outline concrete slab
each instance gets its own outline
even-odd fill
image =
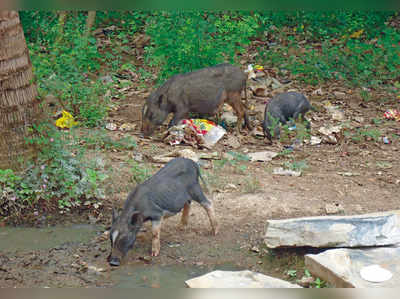
[[[188,287],[193,288],[301,288],[300,286],[275,278],[258,273],[247,270],[243,271],[221,271],[217,270],[195,278],[185,281]]]
[[[322,279],[328,282],[332,285],[339,288],[387,288],[400,287],[400,247],[381,247],[383,248],[360,249],[332,249],[316,255],[311,254],[305,255],[305,263],[306,267],[313,275]],[[370,273],[377,278],[387,279],[386,275],[388,270],[392,274],[390,279],[382,282],[371,282],[364,279],[360,273],[360,271],[368,270],[365,267],[376,265],[374,268],[375,273]],[[379,273],[379,269],[384,272],[381,274]]]
[[[392,245],[400,243],[400,211],[390,211],[390,212],[348,216],[326,216],[299,218],[282,220],[268,220],[266,226],[266,231],[264,239],[265,243],[269,248],[288,247],[298,247],[307,246],[323,248],[342,247],[363,247]]]

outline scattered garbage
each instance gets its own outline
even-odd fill
[[[384,116],[386,119],[400,121],[400,112],[398,110],[394,109],[389,109],[385,111]]]
[[[337,143],[337,139],[335,135],[335,134],[340,133],[341,129],[341,127],[339,126],[329,126],[327,127],[320,127],[318,131],[322,134],[324,135],[324,141],[329,142],[327,143],[335,144]]]
[[[322,89],[323,88],[320,88],[312,92],[312,95],[317,95],[321,96],[325,94],[324,93]]]
[[[226,130],[220,126],[218,126],[211,121],[204,119],[184,119],[178,123],[178,125],[171,127],[166,133],[163,139],[165,143],[172,145],[176,145],[183,142],[197,148],[205,147],[210,149],[213,146],[226,134]]]
[[[322,140],[322,139],[316,136],[311,136],[310,140],[310,144],[313,145],[317,145],[321,144]]]
[[[278,155],[278,153],[277,152],[269,151],[263,151],[261,152],[249,153],[248,156],[250,157],[250,161],[254,161],[267,162],[272,160],[272,159]]]
[[[347,177],[357,176],[361,175],[359,173],[345,172],[337,172],[337,174]]]
[[[366,266],[361,269],[360,272],[360,276],[366,281],[378,283],[386,281],[392,278],[392,273],[378,265],[369,265],[371,266]]]
[[[248,79],[252,79],[256,78],[260,75],[264,76],[263,70],[264,72],[264,67],[259,65],[255,65],[249,64],[247,68],[247,69],[243,72],[248,73]]]
[[[229,135],[225,141],[224,140],[224,144],[233,148],[233,149],[237,149],[241,147],[241,145],[237,137],[232,135]]]
[[[390,144],[390,141],[388,137],[386,136],[385,135],[382,139],[384,144]]]
[[[334,105],[329,101],[324,101],[324,103],[323,104],[328,113],[330,113],[331,116],[333,120],[341,121],[345,120],[345,115],[343,111],[339,109],[340,108]]]
[[[221,120],[225,123],[230,126],[232,126],[236,125],[238,117],[237,119],[237,117],[234,113],[230,111],[225,111],[221,116]]]
[[[62,117],[58,118],[55,123],[56,126],[63,129],[67,128],[68,129],[79,124],[77,121],[75,121],[73,116],[68,112],[64,110],[62,112]]]
[[[106,129],[113,131],[117,130],[117,127],[115,123],[107,123],[105,127],[106,127]]]
[[[121,125],[119,129],[122,131],[132,131],[136,128],[136,124],[126,123],[125,123]]]
[[[277,168],[274,168],[273,170],[273,174],[287,176],[294,176],[298,177],[301,176],[301,171],[296,171],[288,169],[285,169],[281,167]]]

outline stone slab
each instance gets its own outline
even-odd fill
[[[275,278],[259,273],[253,272],[248,270],[240,271],[223,271],[217,270],[195,278],[185,281],[186,285],[191,288],[301,288],[300,286]]]
[[[319,254],[309,254],[305,255],[305,266],[313,275],[322,279],[328,282],[332,285],[339,288],[345,287],[358,288],[385,288],[400,287],[400,247],[380,247],[382,248],[358,249],[331,249]],[[390,271],[392,275],[391,279],[381,282],[369,282],[361,277],[360,270],[367,266],[377,265],[386,270]]]
[[[264,241],[269,248],[290,247],[302,247],[307,246],[323,248],[344,247],[359,247],[382,246],[392,245],[400,243],[400,215],[399,211],[391,211],[391,212],[349,216],[324,216],[300,218],[281,220],[268,220],[266,226]]]

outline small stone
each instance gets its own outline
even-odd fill
[[[339,204],[335,203],[336,204],[326,204],[325,207],[326,212],[328,215],[341,213],[342,212],[344,211],[343,207]]]
[[[335,90],[334,95],[337,99],[344,99],[346,97],[346,93],[342,92],[336,91]]]
[[[300,281],[299,279],[297,282],[298,286],[299,285],[306,288],[310,287],[310,285],[314,282],[314,278],[310,276],[303,276]]]
[[[301,171],[297,171],[286,169],[284,169],[281,167],[277,168],[274,168],[273,170],[273,174],[287,176],[293,176],[297,177],[301,176]]]

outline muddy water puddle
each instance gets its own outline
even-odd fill
[[[38,250],[51,248],[63,245],[72,245],[87,242],[93,238],[101,229],[93,225],[81,224],[79,225],[74,225],[66,227],[57,226],[53,227],[37,228],[7,227],[0,228],[0,251],[4,252],[21,251]]]
[[[207,273],[216,270],[237,271],[243,269],[231,264],[224,264],[220,265],[215,265],[211,267],[207,266],[170,265],[166,266],[154,265],[131,265],[123,266],[111,272],[111,280],[114,282],[113,287],[118,288],[136,288],[140,287],[147,288],[181,288],[186,287],[185,282],[187,280]]]

